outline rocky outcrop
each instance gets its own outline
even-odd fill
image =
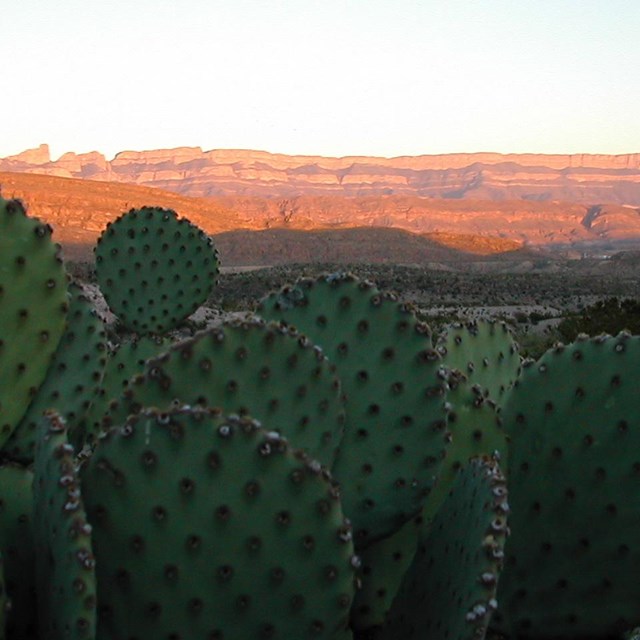
[[[29,165],[36,165],[36,166],[49,164],[51,162],[49,146],[46,144],[41,144],[38,148],[27,150],[16,155],[7,157],[4,160],[9,163]]]
[[[587,204],[606,203],[640,206],[640,154],[612,155],[581,154],[565,155],[506,154],[486,153],[409,156],[391,158],[352,156],[337,158],[314,156],[291,156],[251,150],[202,150],[199,146],[149,151],[123,151],[110,161],[98,152],[82,154],[66,153],[57,160],[51,160],[48,146],[42,144],[39,148],[0,160],[0,171],[24,172],[134,184],[159,188],[191,196],[203,197],[239,195],[285,198],[332,195],[352,197],[379,196],[417,196],[422,198],[465,199],[498,201],[517,200],[550,202],[565,201]]]

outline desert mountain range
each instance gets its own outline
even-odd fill
[[[312,156],[292,156],[249,150],[202,150],[199,146],[149,151],[122,151],[109,161],[100,152],[82,154],[67,153],[52,161],[48,145],[44,145],[0,160],[0,171],[36,173],[62,177],[126,183],[159,188],[195,197],[230,196],[259,196],[287,198],[301,196],[344,196],[355,197],[400,195],[427,198],[488,200],[566,201],[587,204],[605,203],[640,206],[640,154],[614,155],[549,155],[484,153],[410,156],[391,158],[354,156],[338,158]]]
[[[98,152],[82,154],[66,153],[54,161],[46,144],[0,160],[0,185],[3,197],[23,197],[33,213],[53,224],[62,242],[91,243],[107,222],[129,208],[145,204],[171,207],[212,234],[237,232],[260,231],[262,240],[285,231],[336,231],[363,227],[408,232],[441,245],[478,253],[511,251],[520,246],[543,247],[580,247],[640,243],[640,155],[541,155],[477,153],[388,158],[293,156],[246,150],[203,150],[197,147],[149,151],[123,151],[110,160]]]

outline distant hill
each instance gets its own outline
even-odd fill
[[[48,222],[54,229],[54,239],[66,245],[92,245],[105,227],[107,223],[132,208],[148,205],[174,209],[179,215],[187,217],[210,234],[242,227],[241,223],[230,209],[223,208],[214,201],[189,197],[153,188],[76,179],[70,179],[34,174],[0,173],[0,195],[5,198],[20,198],[25,204],[30,214]]]
[[[288,198],[251,196],[192,197],[161,189],[118,182],[108,182],[30,173],[0,172],[0,193],[5,197],[18,197],[24,200],[32,214],[50,223],[55,228],[55,238],[65,245],[68,255],[85,254],[108,222],[130,208],[148,205],[172,208],[212,235],[234,232],[236,235],[220,236],[219,241],[226,244],[227,264],[247,264],[246,260],[257,260],[264,247],[271,246],[271,255],[278,254],[283,262],[304,261],[303,255],[321,261],[352,261],[348,254],[362,254],[363,260],[425,263],[446,258],[437,252],[447,251],[450,260],[475,259],[482,255],[505,254],[527,247],[572,247],[579,251],[584,247],[640,244],[640,208],[613,204],[590,204],[512,200],[437,199],[406,195],[369,196],[305,195]],[[346,230],[363,229],[358,235]]]
[[[489,255],[495,258],[497,254],[513,259],[526,260],[532,254],[516,243],[499,240],[473,247],[473,252],[459,247],[471,248],[468,237],[453,237],[439,241],[429,236],[414,234],[398,229],[372,228],[360,228],[317,231],[301,231],[282,229],[255,231],[233,231],[221,233],[215,236],[215,242],[226,265],[264,265],[320,262],[325,263],[345,263],[410,264],[421,265],[438,263],[478,261]]]
[[[215,238],[225,265],[268,264],[311,261],[336,262],[362,261],[422,263],[443,260],[469,260],[484,256],[518,251],[523,245],[520,241],[496,237],[459,233],[418,234],[395,228],[370,226],[362,215],[353,215],[354,226],[328,223],[332,215],[347,211],[350,217],[352,207],[374,208],[374,200],[366,206],[357,199],[336,198],[328,202],[312,198],[304,203],[306,214],[293,216],[286,221],[281,216],[282,202],[261,198],[192,198],[152,188],[31,174],[0,173],[0,194],[6,198],[16,197],[23,200],[31,214],[53,225],[55,239],[63,244],[67,255],[73,258],[88,258],[93,245],[107,223],[132,207],[150,205],[172,208],[181,216],[187,217]],[[324,211],[317,223],[313,223],[314,207]],[[370,220],[380,220],[376,215]]]

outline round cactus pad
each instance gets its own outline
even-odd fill
[[[264,299],[257,310],[261,315],[297,328],[322,347],[341,377],[346,398],[347,418],[344,437],[332,473],[341,486],[345,511],[353,521],[356,544],[360,550],[375,540],[391,534],[420,511],[425,497],[432,488],[449,440],[444,402],[445,386],[440,374],[440,357],[432,347],[429,327],[416,319],[411,306],[399,303],[391,294],[383,294],[370,283],[345,273],[312,280],[305,279]]]
[[[508,544],[506,566],[499,592],[501,628],[514,637],[595,638],[613,637],[640,623],[640,545],[638,536],[640,505],[640,386],[640,337],[624,335],[581,340],[569,346],[550,349],[539,361],[526,367],[519,381],[506,398],[501,417],[510,440],[509,486],[512,515],[510,522],[512,534]]]
[[[227,413],[248,414],[275,426],[297,448],[305,450],[310,456],[327,466],[332,465],[344,428],[344,406],[339,383],[324,354],[299,333],[256,319],[209,330],[177,344],[163,355],[148,362],[144,374],[133,379],[128,387],[120,404],[111,408],[112,422],[123,423],[127,416],[145,407],[167,408],[175,400],[187,404],[222,408]]]
[[[51,241],[51,228],[36,219],[28,217],[20,201],[0,199],[0,381],[0,447],[4,444],[22,418],[39,386],[45,378],[50,361],[64,330],[67,310],[67,280],[59,253],[59,247]]]
[[[158,208],[146,207],[138,210],[131,210],[106,226],[95,247],[96,273],[99,285],[111,310],[130,330],[140,333],[161,333],[173,328],[197,309],[207,298],[215,284],[218,271],[218,257],[211,241],[203,231],[184,218],[178,219],[175,211]]]
[[[94,526],[94,541],[97,564],[100,638],[222,638],[226,640],[312,638],[333,638],[346,628],[355,585],[355,565],[350,527],[343,515],[338,494],[325,470],[292,447],[275,432],[268,432],[249,418],[225,417],[213,410],[177,408],[166,413],[151,409],[129,419],[122,428],[113,428],[99,443],[82,476],[89,518]]]

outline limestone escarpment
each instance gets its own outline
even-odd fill
[[[132,184],[159,188],[191,196],[203,197],[240,195],[289,198],[301,196],[417,196],[423,198],[491,200],[565,201],[587,204],[604,203],[640,206],[640,154],[612,155],[580,154],[568,155],[505,154],[485,153],[409,156],[391,158],[352,156],[337,158],[314,156],[294,156],[249,150],[202,150],[200,146],[148,151],[123,151],[109,161],[99,152],[81,154],[67,153],[53,161],[46,144],[38,148],[0,160],[0,171],[22,172]]]

